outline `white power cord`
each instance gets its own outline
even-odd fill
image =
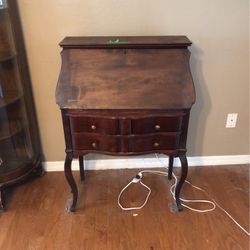
[[[143,174],[147,173],[160,175],[165,176],[169,175],[165,172],[152,170],[143,170],[136,175],[121,191],[118,197],[118,204],[122,210],[128,211],[129,210],[138,210],[143,208],[146,204],[151,193],[151,189],[145,184],[142,181]],[[137,207],[123,207],[120,202],[120,199],[122,194],[129,186],[133,184],[134,183],[139,183],[147,189],[148,191],[147,197],[142,205]],[[216,205],[212,201],[206,200],[189,200],[180,198],[180,200],[184,202],[197,203],[207,203],[212,205],[212,208],[207,209],[203,210],[193,208],[188,206],[188,205],[183,204],[181,205],[193,211],[200,212],[207,212],[212,211],[215,209]],[[174,200],[175,200],[175,189],[177,185],[177,178],[173,172],[173,176],[175,180],[174,184],[170,187],[170,191],[172,195]],[[201,189],[195,186],[188,182],[191,185],[195,188],[201,190]]]
[[[142,182],[143,174],[149,173],[150,174],[155,174],[164,176],[168,176],[168,173],[166,172],[151,170],[143,170],[138,173],[121,191],[118,196],[118,204],[122,210],[126,211],[133,210],[138,210],[143,208],[146,204],[148,200],[151,193],[151,189],[144,183]],[[180,198],[182,202],[182,206],[187,208],[193,211],[201,213],[210,212],[214,210],[215,210],[216,206],[220,208],[239,228],[249,236],[250,236],[250,233],[237,222],[224,208],[222,208],[213,198],[209,198],[212,200],[192,200]],[[133,184],[136,184],[139,183],[148,190],[148,193],[144,202],[141,206],[135,207],[123,207],[120,202],[120,197],[121,199],[122,194],[129,186]],[[204,203],[212,205],[212,207],[207,209],[199,209],[193,208],[183,203]],[[174,200],[175,200],[175,191],[177,184],[177,177],[173,172],[172,175],[174,179],[174,183],[170,188],[170,192]],[[194,185],[188,181],[184,181],[194,188],[204,193],[209,197],[211,196],[203,189]],[[158,154],[154,154],[160,163],[165,167],[164,163],[159,159]],[[168,169],[168,167],[165,168]]]
[[[122,210],[128,211],[131,210],[138,210],[143,208],[146,204],[151,193],[151,189],[141,181],[142,175],[142,173],[140,172],[122,189],[118,197],[118,204]],[[122,194],[131,184],[135,183],[135,184],[139,182],[143,187],[145,187],[148,191],[148,193],[146,198],[144,202],[141,206],[137,207],[123,207],[120,202],[120,198]]]

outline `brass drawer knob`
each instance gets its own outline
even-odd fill
[[[91,145],[93,146],[91,147],[95,149],[97,145],[94,141]]]
[[[96,129],[96,126],[95,125],[91,125],[91,129],[94,130]]]
[[[157,142],[156,142],[152,145],[155,147],[159,147],[160,144]]]
[[[161,128],[160,125],[155,125],[155,129],[158,130]]]

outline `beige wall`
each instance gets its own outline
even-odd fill
[[[78,36],[86,35],[186,35],[193,41],[191,67],[196,87],[197,101],[192,111],[188,141],[188,154],[197,156],[243,154],[249,154],[249,81],[248,77],[249,61],[248,37],[249,32],[248,21],[248,0],[214,0],[210,1],[204,0],[175,1],[165,0],[104,0],[52,0],[18,0],[19,4],[27,51],[43,147],[45,155],[47,160],[62,160],[64,156],[64,140],[59,109],[55,103],[54,94],[60,67],[60,49],[58,44],[65,36],[74,35]],[[233,129],[225,129],[225,123],[226,117],[229,112],[239,112],[237,127]]]

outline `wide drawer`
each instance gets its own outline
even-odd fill
[[[170,133],[166,134],[149,135],[145,136],[134,136],[130,138],[130,144],[129,142],[130,151],[133,152],[137,152],[165,150],[174,150],[178,148],[180,133]]]
[[[110,117],[112,118],[100,117],[94,117],[70,116],[70,122],[71,132],[74,133],[86,132],[91,133],[96,133],[114,135],[119,133],[119,124],[117,119]]]
[[[181,127],[182,120],[182,116],[160,116],[158,117],[148,117],[144,118],[132,119],[131,123],[132,131],[133,134],[143,134],[147,133],[164,132],[175,132],[180,131]]]
[[[93,150],[97,151],[114,152],[118,152],[119,139],[117,138],[120,138],[116,136],[88,134],[86,133],[74,133],[76,134],[72,134],[72,139],[73,149],[76,150],[88,150],[92,151]]]

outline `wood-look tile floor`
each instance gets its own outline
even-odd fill
[[[52,173],[47,173],[43,177],[34,179],[14,188],[9,196],[7,211],[0,214],[0,249],[4,250],[69,249],[99,250],[142,249],[172,249],[176,250],[183,249],[197,250],[216,249],[249,249],[249,237],[245,234],[223,213],[218,209],[212,212],[203,214],[193,212],[186,209],[179,213],[172,213],[168,206],[173,202],[168,190],[171,184],[164,176],[148,175],[144,178],[145,183],[152,188],[152,194],[146,207],[136,212],[124,212],[117,206],[117,197],[121,189],[139,170],[122,170],[86,171],[86,179],[82,184],[79,180],[79,172],[74,172],[79,190],[79,197],[77,211],[73,214],[68,214],[65,210],[65,205],[70,196],[69,187],[62,172]],[[194,184],[206,189],[215,200],[223,207],[243,226],[249,230],[249,166],[242,165],[240,166],[198,167],[190,168],[188,179]],[[123,196],[123,201],[127,201],[126,205],[136,206],[145,197],[145,190],[135,185]],[[205,195],[185,184],[181,195],[186,198],[206,198]]]

